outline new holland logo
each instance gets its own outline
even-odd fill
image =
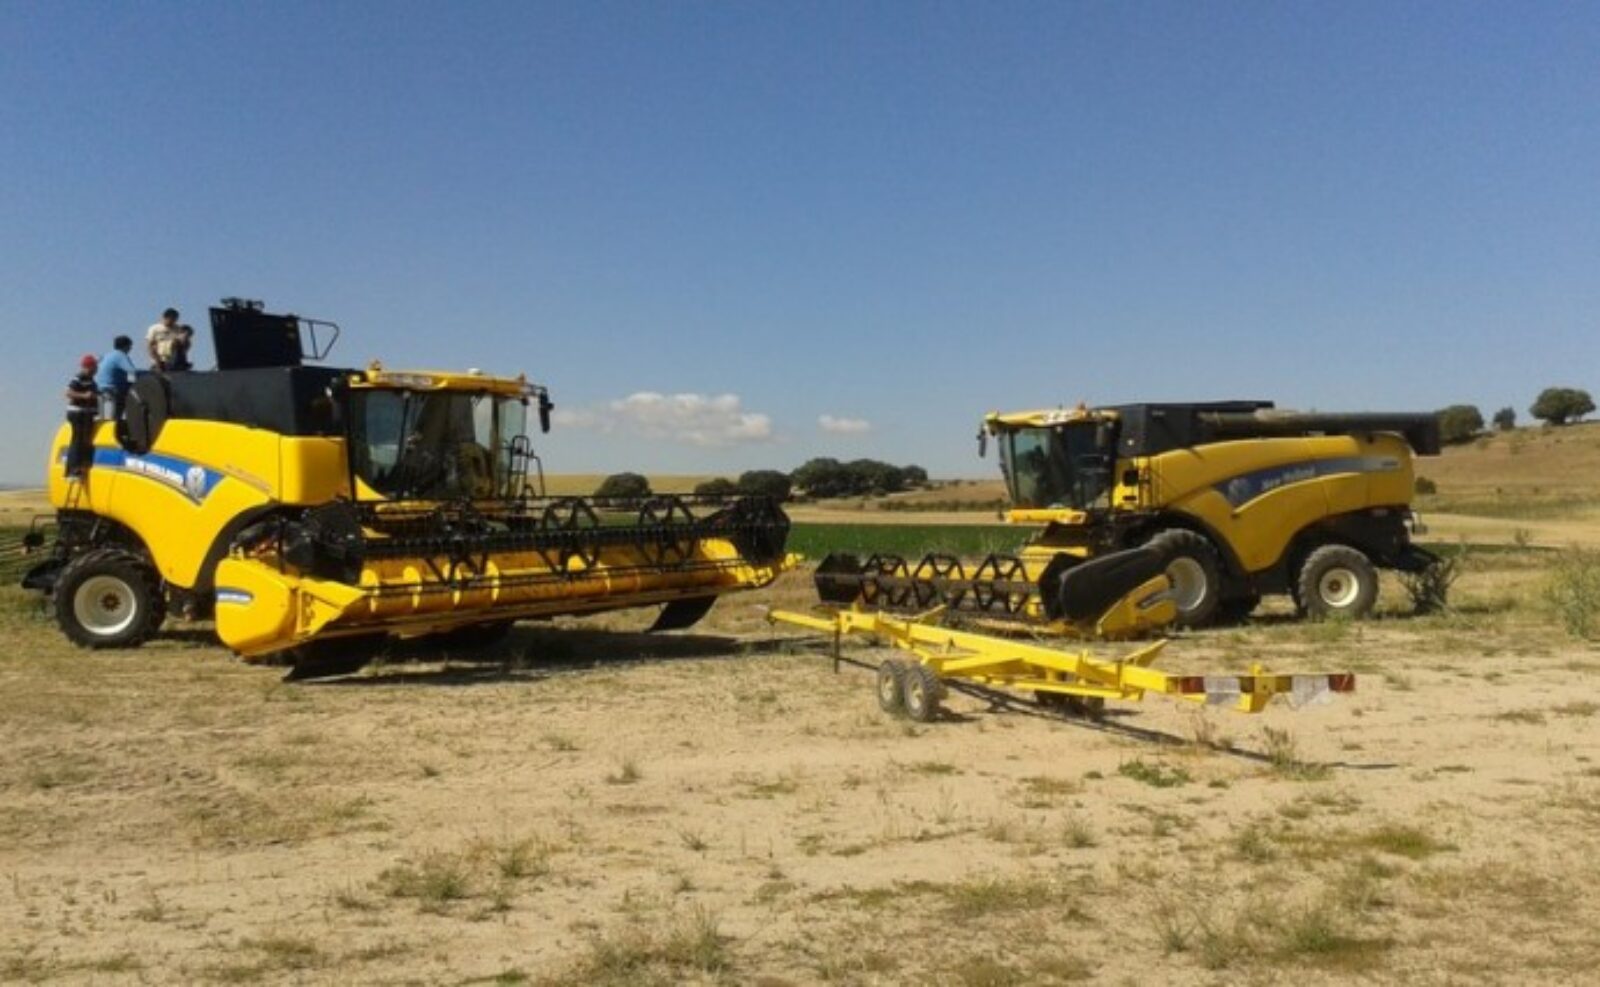
[[[120,450],[97,450],[95,465],[126,470],[166,485],[197,503],[204,501],[223,476],[203,466],[170,456],[152,453],[143,455],[125,454]]]
[[[1350,457],[1289,464],[1233,477],[1216,484],[1216,488],[1235,509],[1261,496],[1284,487],[1323,477],[1346,473],[1373,473],[1399,470],[1400,464],[1396,457]]]

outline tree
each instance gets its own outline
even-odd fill
[[[753,470],[741,474],[736,485],[738,492],[742,494],[768,497],[777,502],[781,503],[788,500],[792,485],[790,477],[776,470]]]
[[[607,476],[595,492],[595,496],[603,498],[632,499],[649,497],[652,493],[648,479],[638,473],[624,472]]]
[[[1509,431],[1516,427],[1516,413],[1512,407],[1503,407],[1495,413],[1492,420],[1495,427],[1501,431]]]
[[[703,496],[726,497],[731,497],[739,492],[738,486],[731,480],[719,477],[697,484],[693,490],[694,494]]]
[[[1579,419],[1595,410],[1596,406],[1588,392],[1581,389],[1561,387],[1551,387],[1542,391],[1529,411],[1533,417],[1558,426]]]
[[[1441,441],[1446,444],[1464,443],[1471,440],[1484,426],[1484,420],[1478,408],[1471,405],[1460,404],[1447,407],[1437,413],[1439,424]]]
[[[829,458],[817,458],[809,461],[789,475],[794,486],[804,489],[810,496],[821,498],[856,496],[899,492],[912,485],[918,485],[927,483],[927,473],[919,466],[898,467],[878,460],[860,459],[845,463]]]
[[[826,457],[812,458],[789,475],[793,485],[803,489],[812,497],[822,498],[846,496],[853,492],[850,475],[838,460]]]
[[[904,478],[899,468],[885,462],[868,459],[858,459],[844,465],[852,478],[853,493],[861,494],[870,493],[879,494],[897,492],[904,488]]]

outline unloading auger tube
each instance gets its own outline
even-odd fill
[[[1107,700],[1140,701],[1148,692],[1202,705],[1223,707],[1246,713],[1262,712],[1274,697],[1284,695],[1294,707],[1327,703],[1333,693],[1354,692],[1354,674],[1272,674],[1255,665],[1248,674],[1172,675],[1149,667],[1167,643],[1162,639],[1113,660],[1100,659],[1087,650],[1070,652],[1012,638],[957,630],[935,624],[936,612],[917,618],[904,618],[874,611],[846,610],[816,615],[777,610],[769,612],[769,619],[832,635],[835,645],[847,634],[870,637],[913,655],[912,660],[888,659],[878,666],[876,680],[877,701],[883,710],[925,723],[937,719],[948,681],[957,680],[1030,693],[1041,705],[1097,713]]]
[[[818,566],[813,581],[823,604],[919,615],[937,608],[943,619],[1001,626],[1028,625],[1047,632],[1097,638],[1129,637],[1167,626],[1177,618],[1165,569],[1168,562],[1159,545],[1147,545],[1086,560],[1066,553],[1054,553],[1047,559],[991,553],[980,560],[964,560],[951,554],[931,553],[912,563],[897,555],[878,553],[865,559],[846,553],[829,554]]]
[[[386,636],[408,637],[467,629],[509,627],[512,621],[665,604],[652,630],[677,629],[697,622],[721,593],[765,586],[795,561],[784,553],[790,521],[777,504],[762,496],[726,499],[666,495],[634,501],[571,497],[514,500],[500,504],[460,502],[422,505],[329,503],[296,515],[271,517],[242,531],[216,572],[216,627],[223,643],[249,659],[323,643],[347,653]]]

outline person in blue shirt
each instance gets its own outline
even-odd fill
[[[132,339],[125,335],[119,335],[114,339],[113,349],[101,360],[95,376],[95,382],[101,393],[111,395],[113,407],[112,418],[118,422],[122,420],[125,411],[127,395],[138,372],[129,355],[132,348]]]

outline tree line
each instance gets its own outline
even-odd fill
[[[1589,392],[1583,389],[1566,387],[1550,387],[1542,390],[1529,409],[1530,417],[1551,426],[1560,426],[1575,422],[1596,410],[1596,406]],[[1438,411],[1441,439],[1446,445],[1469,442],[1486,429],[1485,418],[1477,406],[1468,404],[1455,404]],[[1508,406],[1497,410],[1489,420],[1496,430],[1508,431],[1517,425],[1516,411]]]
[[[927,472],[918,465],[897,466],[877,460],[861,459],[845,462],[820,456],[787,473],[776,470],[757,470],[742,472],[736,479],[712,478],[695,486],[694,494],[714,496],[761,495],[783,502],[800,493],[813,498],[826,498],[885,495],[925,486],[930,482]],[[638,473],[625,472],[607,476],[595,491],[596,497],[636,499],[653,495],[648,478]]]

